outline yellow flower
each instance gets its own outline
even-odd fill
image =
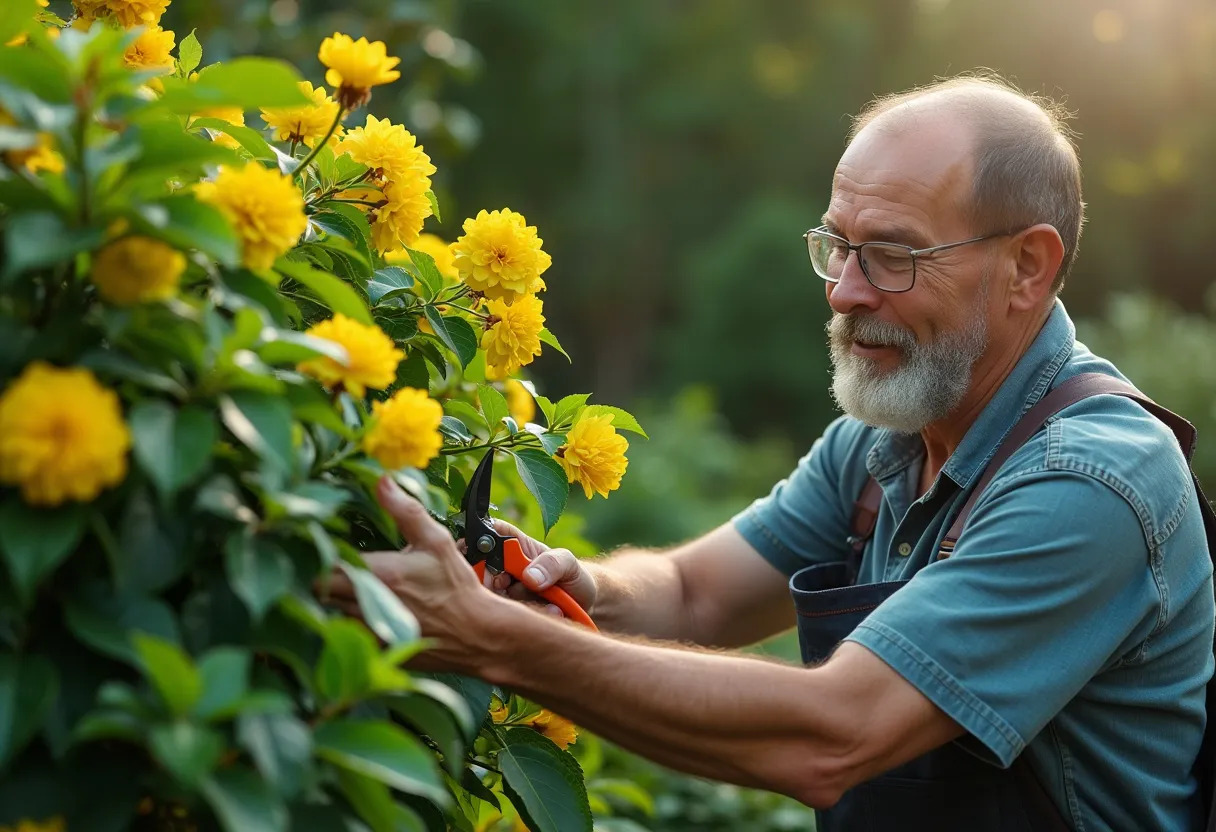
[[[181,252],[158,240],[141,236],[133,235],[121,238],[108,244],[95,255],[90,276],[102,298],[111,303],[122,306],[167,299],[176,293],[180,278],[186,267],[186,258]]]
[[[417,174],[413,181],[403,179],[388,183],[383,189],[383,204],[371,210],[369,217],[371,222],[372,242],[380,254],[402,246],[412,246],[417,239],[426,218],[432,215],[432,208],[424,193],[429,187],[429,180]]]
[[[482,209],[475,218],[466,219],[463,225],[464,234],[452,246],[455,266],[463,280],[474,290],[492,299],[502,299],[508,304],[543,287],[539,277],[551,264],[551,257],[541,249],[542,240],[538,237],[534,226],[527,226],[524,216],[507,209],[488,212]]]
[[[213,205],[227,217],[242,242],[242,261],[250,269],[269,269],[278,257],[293,247],[307,226],[302,194],[289,177],[253,161],[240,168],[221,166],[215,182],[205,182],[196,187],[196,194],[200,199]]]
[[[174,71],[174,59],[171,53],[175,46],[175,33],[170,30],[163,30],[158,27],[151,27],[142,32],[126,50],[123,59],[125,65],[136,70],[156,71],[162,75]]]
[[[494,724],[501,724],[509,717],[509,709],[506,703],[504,702],[496,707],[492,707],[489,712],[490,715]]]
[[[339,107],[336,101],[329,97],[323,88],[314,88],[309,81],[301,81],[298,88],[311,99],[311,103],[295,107],[261,109],[261,115],[267,126],[275,131],[275,140],[301,143],[309,146],[325,137],[338,114]],[[335,131],[333,139],[339,138],[343,131],[340,124]]]
[[[442,408],[438,402],[428,397],[426,391],[403,387],[386,402],[373,402],[372,422],[363,440],[363,450],[388,469],[396,469],[406,466],[424,468],[440,451],[443,441],[439,429],[443,414]]]
[[[516,372],[520,367],[531,363],[535,357],[541,354],[540,330],[544,327],[543,302],[533,295],[526,295],[510,307],[504,301],[493,300],[486,303],[489,314],[488,325],[480,343],[486,354],[487,378],[500,379]]]
[[[536,413],[536,404],[531,393],[523,383],[514,379],[507,379],[505,383],[505,393],[510,414],[515,420],[521,426],[533,420]]]
[[[339,313],[331,319],[319,323],[307,330],[307,334],[334,342],[344,348],[349,359],[345,366],[329,357],[322,356],[300,363],[297,369],[320,380],[329,389],[340,387],[357,397],[363,397],[366,388],[385,389],[395,380],[398,364],[405,354],[396,348],[392,339],[376,326],[363,324]]]
[[[34,147],[7,151],[0,153],[5,163],[13,167],[24,166],[31,174],[42,170],[48,170],[55,173],[62,173],[66,167],[63,157],[54,150],[54,140],[51,133],[38,133],[38,142]],[[8,111],[0,107],[0,127],[16,126],[17,122]]]
[[[567,436],[566,444],[560,447],[555,455],[566,473],[570,483],[579,482],[589,500],[595,492],[607,498],[609,491],[616,490],[627,467],[626,451],[629,443],[612,425],[613,416],[609,415],[598,416],[584,416],[577,421]]]
[[[60,816],[55,816],[45,821],[39,822],[29,819],[21,819],[15,827],[0,826],[0,832],[65,832],[66,826],[64,818]]]
[[[364,126],[353,128],[335,148],[336,155],[349,154],[354,161],[373,169],[379,181],[415,181],[420,176],[427,179],[424,191],[430,188],[429,177],[437,171],[429,157],[413,135],[402,126],[391,123],[388,119],[381,120],[369,115]]]
[[[324,40],[320,46],[318,57],[327,68],[326,83],[338,89],[335,96],[342,109],[350,110],[366,104],[370,96],[371,87],[392,82],[400,78],[400,72],[392,68],[400,62],[400,58],[388,58],[385,43],[378,41],[369,43],[364,36],[355,42],[350,36],[335,32],[333,36]]]
[[[111,16],[123,26],[129,28],[140,25],[153,26],[158,24],[171,0],[72,0],[82,20],[90,21],[100,17]]]
[[[548,738],[560,748],[564,749],[577,740],[577,729],[571,721],[549,710],[544,710],[530,721],[529,726]]]
[[[0,482],[20,487],[25,501],[33,505],[56,506],[67,500],[88,501],[125,478],[130,437],[116,394],[100,385],[87,369],[60,369],[38,361],[31,363],[0,397]]]

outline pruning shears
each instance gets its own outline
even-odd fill
[[[522,578],[523,571],[530,562],[523,552],[517,538],[498,534],[488,516],[490,500],[494,450],[490,449],[483,458],[469,481],[462,503],[464,515],[464,534],[466,545],[466,557],[481,581],[486,571],[496,575],[505,571],[517,580]],[[599,630],[586,611],[563,589],[555,585],[540,593],[541,597],[558,607],[566,617],[593,630]]]

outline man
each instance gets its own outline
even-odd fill
[[[992,829],[1179,830],[1199,827],[1202,801],[1191,773],[1205,724],[1204,687],[1212,671],[1213,603],[1211,568],[1197,496],[1173,434],[1133,400],[1101,395],[1068,407],[1015,452],[983,490],[952,553],[941,540],[996,448],[1025,410],[1069,378],[1084,372],[1119,373],[1080,345],[1057,295],[1075,255],[1082,221],[1078,158],[1054,109],[991,80],[957,79],[877,102],[861,115],[835,175],[824,226],[807,234],[813,269],[826,280],[835,398],[848,415],[834,422],[788,478],[728,524],[668,552],[625,551],[591,563],[527,540],[537,573],[506,592],[516,598],[558,583],[585,605],[604,632],[645,638],[597,635],[483,589],[442,526],[386,479],[378,494],[411,545],[402,553],[377,553],[368,561],[416,614],[437,646],[425,660],[520,692],[643,756],[694,774],[785,793],[821,810],[821,829]],[[741,647],[788,628],[795,621],[786,584],[794,573],[805,649],[819,664],[806,668],[673,644]],[[849,561],[856,541],[852,508],[871,476],[883,491],[872,536],[864,545],[855,588],[816,584],[814,567]],[[886,594],[854,610],[847,629],[826,640],[801,599],[877,589]],[[339,576],[332,591],[354,598]]]

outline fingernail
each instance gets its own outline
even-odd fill
[[[547,581],[547,577],[544,571],[538,567],[534,566],[529,566],[524,570],[524,574],[530,582],[537,586],[544,586]]]
[[[544,610],[545,613],[555,617],[564,617],[563,612],[557,606],[550,604],[545,607]]]

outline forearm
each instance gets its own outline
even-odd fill
[[[851,742],[847,720],[834,703],[820,672],[733,654],[700,652],[604,637],[517,607],[495,631],[500,633],[491,653],[476,671],[492,682],[527,695],[602,736],[655,761],[697,775],[781,792],[813,804],[832,792],[830,761]]]
[[[605,631],[672,641],[691,641],[695,638],[677,562],[667,553],[636,549],[626,549],[596,560],[583,562],[596,582],[596,601],[591,612],[598,626]]]

